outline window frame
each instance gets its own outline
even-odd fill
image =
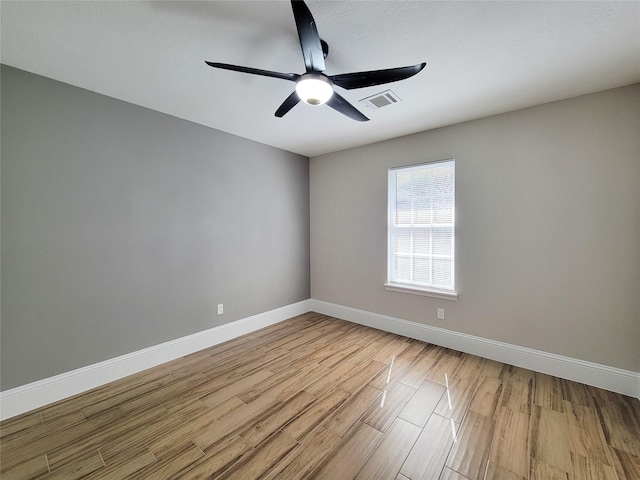
[[[411,294],[429,296],[443,299],[454,300],[458,299],[456,288],[455,267],[456,263],[455,238],[455,205],[456,201],[455,184],[455,157],[446,159],[426,162],[410,165],[392,167],[388,169],[387,210],[387,280],[384,286],[386,290]],[[417,170],[424,167],[431,167],[443,163],[449,163],[453,165],[453,207],[451,228],[452,232],[451,260],[452,264],[452,289],[445,289],[430,285],[423,285],[411,282],[403,282],[392,279],[393,265],[395,258],[394,237],[396,210],[396,172]],[[438,224],[431,223],[428,228],[432,228]],[[432,251],[429,258],[433,258],[433,251]],[[411,258],[414,253],[410,253]]]

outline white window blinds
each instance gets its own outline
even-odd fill
[[[450,292],[454,292],[454,222],[455,200],[455,160],[445,161],[393,169],[389,170],[388,234],[388,283],[423,289]]]

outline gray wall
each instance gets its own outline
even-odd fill
[[[640,84],[465,123],[311,159],[311,298],[634,371],[639,368],[640,305]],[[456,157],[457,302],[383,290],[386,274],[386,200],[388,167]],[[436,320],[436,307],[445,307],[446,321]]]
[[[1,79],[1,169],[1,275],[2,301],[1,386],[4,390],[309,298],[309,159],[5,66]],[[224,303],[225,314],[217,317],[217,303]]]

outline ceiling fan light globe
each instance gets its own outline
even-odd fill
[[[300,80],[296,83],[296,93],[302,101],[310,105],[315,106],[325,104],[330,99],[333,94],[333,89],[329,79],[320,75],[303,75]]]

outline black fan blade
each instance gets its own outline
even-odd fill
[[[300,75],[291,73],[283,73],[270,71],[248,67],[234,65],[222,63],[218,63],[205,61],[206,64],[212,67],[217,68],[235,71],[245,73],[288,80],[296,82],[300,77]]]
[[[346,89],[355,89],[378,85],[402,80],[410,77],[420,72],[426,66],[426,62],[418,65],[403,67],[364,72],[351,73],[335,75],[329,77],[334,84]]]
[[[323,72],[325,68],[324,56],[320,38],[316,26],[313,16],[303,0],[291,0],[294,17],[307,73],[312,72]]]
[[[280,106],[275,113],[275,117],[282,117],[292,109],[300,100],[295,90]]]
[[[327,103],[328,106],[341,113],[357,121],[368,121],[369,119],[353,106],[345,99],[336,92],[334,92],[332,96]]]

